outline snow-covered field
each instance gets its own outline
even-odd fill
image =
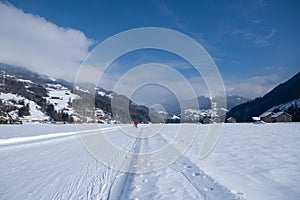
[[[186,153],[174,163],[162,169],[143,174],[127,173],[112,169],[94,159],[85,148],[80,139],[80,135],[87,134],[104,134],[118,147],[130,152],[139,153],[152,152],[165,146],[173,137],[180,125],[164,125],[160,133],[148,139],[138,139],[127,136],[115,125],[61,125],[39,124],[7,125],[0,125],[0,199],[281,199],[300,199],[300,192],[298,184],[300,180],[300,123],[280,123],[276,124],[225,124],[219,141],[213,151],[204,159],[200,160],[198,157],[200,148],[210,125],[199,125],[197,135],[193,143]],[[121,125],[131,131],[142,131],[154,125],[141,125],[137,130],[131,125]]]

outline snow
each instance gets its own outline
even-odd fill
[[[98,94],[101,96],[106,96],[106,93],[102,91],[98,91]]]
[[[60,111],[64,110],[64,112],[66,112],[71,115],[72,114],[74,114],[73,108],[69,106],[69,101],[71,101],[71,102],[75,99],[79,98],[79,96],[75,94],[74,94],[67,88],[59,84],[47,84],[47,88],[46,88],[48,91],[49,97],[46,98],[49,103],[54,105],[55,109],[55,110]]]
[[[10,93],[0,93],[0,99],[7,101],[9,100],[13,100],[18,101],[24,99],[24,98],[14,94]]]
[[[268,111],[266,112],[265,112],[258,117],[262,117],[260,118],[265,117],[273,113]]]
[[[30,115],[28,116],[24,116],[23,119],[31,121],[38,120],[38,121],[41,120],[47,120],[49,117],[43,113],[40,109],[41,109],[39,105],[38,105],[33,101],[29,101]],[[24,102],[27,103],[27,101]]]
[[[211,111],[211,109],[205,110],[201,110],[189,108],[190,109],[186,109],[185,108],[183,117],[187,119],[188,118],[198,119],[200,118],[198,117],[203,118],[207,116],[210,115]]]
[[[253,117],[251,118],[255,121],[260,121],[260,117]]]
[[[13,104],[9,101],[13,100],[17,102],[20,100],[24,100],[24,105],[29,104],[30,114],[31,115],[22,117],[20,118],[25,121],[44,120],[48,119],[49,117],[44,114],[40,109],[41,109],[39,105],[37,105],[34,101],[28,100],[28,99],[15,94],[9,93],[0,93],[0,99],[5,101],[6,103]],[[14,110],[16,111],[12,111],[8,114],[10,114],[14,120],[15,119],[18,117],[18,110]],[[14,106],[20,107],[22,106],[17,104],[17,105]]]
[[[89,91],[85,89],[80,88],[79,86],[75,86],[75,89],[81,91],[82,92],[89,93]]]
[[[272,116],[270,117],[275,118],[279,116],[285,112],[282,111],[280,112],[278,112],[272,115]]]
[[[171,119],[179,119],[181,118],[175,115],[172,115]]]
[[[242,192],[247,199],[253,199],[257,200],[264,199],[276,199],[280,200],[289,199],[300,199],[300,193],[299,189],[300,173],[300,123],[275,123],[273,124],[226,124],[222,135],[216,147],[208,157],[200,161],[199,163],[203,170],[222,184],[235,191]],[[197,152],[197,147],[192,152]],[[195,161],[199,158],[193,157]],[[195,142],[199,141],[198,137]]]
[[[29,83],[33,84],[33,82],[29,80],[21,79],[17,79],[17,81],[24,82],[25,83]]]
[[[113,97],[112,93],[110,94],[109,95],[102,91],[98,91],[97,93],[101,96],[105,96],[111,98],[112,100]],[[134,104],[133,101],[132,104]],[[135,105],[136,105],[136,104],[135,103]]]
[[[54,105],[55,110],[59,111],[63,111],[66,112],[74,118],[75,120],[78,119],[74,114],[74,112],[73,108],[69,104],[70,100],[71,102],[75,99],[79,98],[79,96],[75,94],[74,94],[67,88],[59,84],[47,84],[46,90],[47,88],[49,96],[50,97],[46,97],[47,102]],[[26,98],[15,94],[7,93],[0,93],[0,99],[4,100],[4,102],[8,105],[14,105],[19,108],[23,106],[24,105],[15,104],[10,100],[13,100],[17,102],[20,100],[24,100],[25,106],[28,102],[30,110],[30,115],[19,118],[23,121],[40,121],[47,120],[50,118],[41,111],[41,107],[38,105],[33,101],[29,100]],[[15,120],[18,116],[18,110],[16,110],[9,113],[12,117]],[[22,79],[24,82],[27,81]]]
[[[300,193],[298,184],[300,180],[300,123],[273,123],[271,124],[224,124],[223,132],[220,139],[212,153],[202,160],[198,158],[200,148],[207,131],[213,125],[199,125],[197,135],[189,150],[174,163],[163,168],[149,173],[127,173],[112,169],[94,159],[83,146],[80,139],[81,135],[105,134],[109,140],[120,148],[135,153],[145,153],[159,150],[169,143],[176,135],[176,131],[182,124],[170,125],[164,125],[159,133],[147,139],[135,138],[123,133],[120,127],[132,132],[142,132],[157,125],[140,125],[137,129],[130,125],[102,125],[92,124],[70,125],[34,124],[12,125],[0,125],[0,193],[1,199],[215,199],[281,199],[300,199]],[[134,167],[134,159],[131,167]]]
[[[54,82],[56,81],[56,79],[52,77],[49,77],[50,80]]]
[[[196,109],[188,108],[190,109],[185,109],[184,112],[187,113],[200,114],[204,111]]]
[[[224,108],[220,108],[220,110],[227,112],[230,110]]]
[[[267,112],[271,112],[275,110],[276,109],[280,109],[278,110],[283,111],[287,110],[290,106],[297,104],[299,107],[300,103],[300,98],[283,104],[277,105],[273,107],[268,110],[267,111]]]

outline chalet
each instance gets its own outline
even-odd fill
[[[272,115],[271,117],[273,122],[292,122],[292,116],[289,114],[283,111],[279,112],[278,112]]]
[[[273,122],[272,117],[274,113],[272,112],[266,112],[264,113],[259,116],[262,121],[269,123]]]
[[[227,120],[228,123],[236,123],[236,119],[233,117],[229,117]]]
[[[211,124],[215,122],[210,118],[207,117],[203,119],[202,123],[205,124]]]

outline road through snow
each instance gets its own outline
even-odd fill
[[[18,138],[16,132],[9,137],[1,126],[0,147],[0,171],[1,175],[0,184],[0,198],[3,199],[240,199],[239,195],[234,194],[204,173],[197,164],[192,162],[187,157],[183,156],[174,163],[160,170],[144,174],[128,173],[113,169],[103,164],[96,160],[89,154],[80,141],[79,134],[107,134],[120,148],[134,153],[149,152],[160,146],[166,145],[168,141],[161,136],[173,132],[174,126],[165,126],[160,135],[156,135],[150,139],[133,138],[123,134],[116,126],[90,126],[86,125],[85,130],[78,131],[72,128],[68,128],[61,133],[60,129],[64,129],[64,126],[54,125],[47,131],[39,135],[34,134],[45,126],[52,126],[48,125],[35,126],[25,125],[22,133]],[[135,156],[131,162],[132,164],[128,167],[134,168],[139,156]],[[138,130],[142,131],[145,126],[141,126]],[[14,129],[14,127],[5,126],[8,128]]]

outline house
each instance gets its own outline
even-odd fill
[[[0,124],[22,124],[22,121],[21,121],[17,119],[6,118],[1,116],[0,119]]]
[[[269,123],[273,122],[272,117],[274,113],[272,112],[266,112],[264,113],[259,116],[262,121]]]
[[[213,122],[218,123],[222,123],[222,122],[221,118],[215,118],[214,117]],[[223,120],[223,122],[224,122],[224,121]]]
[[[273,122],[292,122],[292,116],[290,114],[283,111],[279,112],[278,112],[272,115],[271,117]]]
[[[211,124],[215,122],[210,118],[207,117],[203,119],[202,122],[204,124]]]
[[[227,120],[228,123],[236,123],[236,119],[233,117],[229,117]]]

